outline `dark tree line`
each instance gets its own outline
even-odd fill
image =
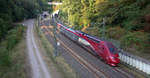
[[[9,29],[13,28],[13,27],[12,23],[23,20],[24,19],[33,18],[37,16],[42,10],[47,10],[47,0],[0,0],[0,40],[4,38],[4,37],[7,33],[9,30]]]

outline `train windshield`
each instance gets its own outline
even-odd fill
[[[109,49],[110,52],[114,54],[118,52],[117,48],[111,43],[107,43],[107,45]]]

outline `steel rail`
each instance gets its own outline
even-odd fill
[[[62,44],[63,48],[64,49],[65,49],[67,53],[68,53],[78,62],[90,72],[92,72],[96,77],[97,78],[112,78],[110,77],[104,72],[100,70],[99,70],[91,64],[84,59],[76,53],[71,49],[64,44],[64,42],[59,39],[57,40]],[[51,37],[52,35],[53,37],[52,33],[49,33],[52,31],[50,31],[46,29],[45,29]]]

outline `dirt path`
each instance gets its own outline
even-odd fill
[[[28,20],[24,22],[24,25],[28,26],[27,27],[27,37],[26,35],[27,43],[28,53],[28,57],[30,65],[32,72],[32,78],[51,78],[51,76],[45,63],[43,60],[42,56],[41,55],[38,47],[35,41],[33,32],[34,20]]]

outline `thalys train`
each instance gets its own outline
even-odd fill
[[[108,64],[112,66],[117,66],[118,63],[120,63],[120,61],[117,48],[111,43],[97,38],[93,36],[87,34],[83,32],[76,30],[74,30],[70,28],[59,23],[57,23],[57,27],[58,31],[62,33],[68,37],[72,40],[76,42],[80,43],[87,47],[90,47],[93,51],[94,52],[99,56]]]

